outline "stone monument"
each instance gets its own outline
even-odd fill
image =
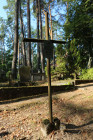
[[[21,82],[29,82],[31,79],[31,67],[29,66],[23,66],[19,69],[20,81]]]

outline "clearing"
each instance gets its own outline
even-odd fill
[[[93,83],[87,83],[89,84],[84,84],[78,85],[76,90],[71,91],[67,92],[63,92],[53,95],[53,117],[58,117],[60,120],[62,125],[63,122],[66,126],[66,131],[64,132],[61,130],[56,131],[52,132],[49,136],[45,137],[44,138],[41,132],[41,121],[44,119],[48,118],[49,114],[48,113],[48,97],[40,97],[17,102],[3,103],[5,102],[0,103],[0,140],[54,140],[93,140]]]

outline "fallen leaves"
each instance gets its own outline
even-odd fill
[[[18,140],[27,139],[31,140],[42,139],[47,140],[47,137],[46,139],[44,138],[43,137],[40,131],[41,123],[43,119],[47,119],[49,116],[49,114],[48,101],[44,102],[41,97],[41,99],[40,103],[34,103],[31,105],[24,106],[23,108],[21,107],[15,110],[8,110],[4,109],[4,111],[0,112],[0,133],[3,132],[7,131],[10,133],[7,135],[3,136],[3,139],[11,140],[15,139]],[[53,117],[58,117],[62,123],[68,124],[72,124],[78,126],[82,126],[84,123],[88,129],[88,127],[86,124],[91,121],[91,118],[93,118],[93,110],[88,111],[88,109],[86,110],[80,108],[86,103],[82,101],[82,102],[78,100],[78,106],[82,106],[81,107],[77,107],[75,103],[76,100],[73,103],[73,100],[68,100],[71,96],[72,92],[68,93],[62,93],[62,95],[60,94],[61,95],[57,97],[57,94],[53,100]],[[55,131],[50,134],[49,138],[52,139],[60,139],[64,137],[64,139],[68,138],[69,139],[73,139],[73,138],[73,134],[68,135],[70,134],[63,135],[62,131],[61,130],[59,131]],[[84,135],[88,136],[87,130],[86,132],[82,131],[82,137],[84,137]],[[77,94],[78,95],[80,91],[79,89],[79,91],[75,91],[75,93],[73,93],[73,96]],[[78,136],[77,137],[78,140],[80,138],[80,134],[76,135],[74,133],[74,136]],[[93,124],[91,124],[91,131],[93,128]],[[86,102],[87,107],[88,106],[88,102]],[[91,132],[90,134],[90,136],[93,136]],[[78,96],[75,96],[76,99]],[[81,96],[83,97],[83,93]],[[88,98],[89,100],[92,98]],[[15,106],[14,108],[16,108]]]
[[[1,132],[2,130],[6,130],[5,129],[4,127],[0,127]]]

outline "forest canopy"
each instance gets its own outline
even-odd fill
[[[18,74],[18,69],[22,66],[31,66],[31,72],[39,72],[44,73],[46,70],[46,60],[44,56],[44,44],[40,43],[24,43],[23,40],[24,37],[42,39],[46,39],[45,34],[45,11],[49,12],[48,13],[49,23],[49,35],[50,39],[65,41],[68,42],[64,45],[58,45],[54,44],[53,51],[53,56],[51,60],[51,71],[52,75],[58,75],[62,78],[68,78],[72,76],[72,75],[79,76],[83,69],[89,69],[93,67],[93,0],[11,0],[6,0],[7,4],[2,8],[6,11],[7,19],[4,19],[4,17],[0,17],[0,78],[3,75],[7,76],[11,72],[14,79],[16,79]]]

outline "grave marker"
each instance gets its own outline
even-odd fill
[[[53,122],[52,109],[52,100],[51,85],[51,77],[50,64],[50,60],[51,56],[50,56],[52,53],[52,49],[50,49],[48,48],[50,47],[53,47],[53,43],[63,44],[67,44],[66,43],[65,41],[51,40],[49,40],[49,25],[48,18],[48,14],[49,13],[45,12],[45,24],[46,36],[46,40],[39,39],[25,38],[22,40],[25,42],[35,42],[44,43],[46,48],[48,47],[47,51],[46,51],[47,65],[48,80],[48,90],[49,104],[49,119],[51,124]],[[49,53],[48,50],[49,51],[50,51]]]
[[[29,82],[31,79],[31,68],[28,66],[23,66],[19,69],[20,81],[23,82]]]

